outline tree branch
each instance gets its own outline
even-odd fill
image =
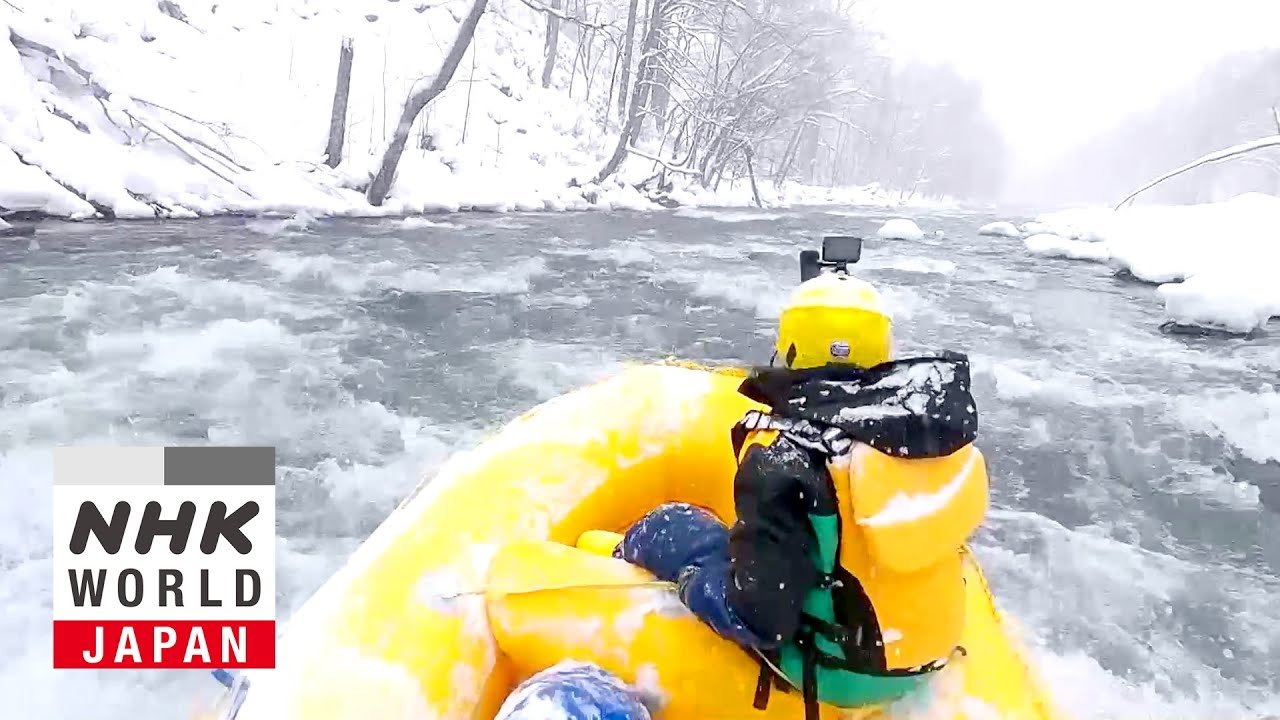
[[[700,170],[674,165],[658,157],[645,152],[637,148],[633,145],[628,145],[626,149],[630,153],[658,164],[667,170],[675,173],[696,176],[701,175]]]
[[[1193,169],[1204,165],[1218,162],[1261,149],[1280,146],[1280,134],[1277,134],[1210,153],[1164,174],[1147,183],[1131,193],[1115,206],[1116,211],[1131,201],[1139,194],[1171,178]]]
[[[525,5],[535,11],[546,14],[586,29],[590,29],[602,31],[615,30],[618,28],[612,23],[594,23],[570,15],[561,10],[556,9],[545,6],[533,0],[519,0]]]

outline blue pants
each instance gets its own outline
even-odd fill
[[[774,645],[748,628],[729,604],[727,594],[732,572],[728,528],[709,512],[685,503],[667,503],[652,510],[630,528],[614,552],[615,556],[645,568],[662,580],[677,583],[681,600],[691,611],[720,635],[747,648],[768,648]]]
[[[594,665],[575,662],[563,662],[529,678],[515,689],[497,713],[494,720],[651,720],[649,709],[641,702],[640,694],[615,676]]]

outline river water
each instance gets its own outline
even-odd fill
[[[699,210],[657,214],[607,213],[444,217],[426,220],[304,222],[236,219],[160,224],[55,224],[0,246],[0,687],[6,719],[186,719],[194,698],[210,698],[217,688],[205,673],[52,672],[49,652],[51,447],[71,444],[270,444],[281,463],[278,554],[281,616],[296,608],[409,491],[418,475],[533,405],[636,361],[668,357],[752,363],[769,359],[771,322],[798,275],[796,250],[816,246],[823,232],[872,233],[885,216],[869,209],[807,209],[785,212]],[[1030,258],[1017,240],[976,236],[988,216],[955,212],[916,215],[929,237],[919,242],[869,241],[859,269],[881,286],[896,314],[900,353],[947,348],[971,354],[981,420],[979,442],[989,459],[995,505],[976,545],[1002,604],[1021,624],[1062,704],[1079,718],[1259,718],[1280,710],[1280,396],[1270,384],[1280,368],[1280,339],[1273,333],[1250,339],[1164,335],[1154,288],[1114,278],[1105,266]]]

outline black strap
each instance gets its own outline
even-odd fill
[[[850,641],[850,630],[846,627],[828,622],[804,613],[802,617],[802,624],[809,647],[806,652],[806,657],[811,656],[817,665],[830,668],[845,670],[863,675],[882,677],[907,677],[924,675],[935,671],[946,665],[944,659],[915,669],[885,669],[874,659],[865,656],[862,648],[855,647]],[[813,639],[814,635],[822,635],[844,648],[848,657],[842,658],[831,655],[819,649]]]
[[[802,694],[805,712],[805,720],[819,720],[819,705],[817,691],[817,657],[818,651],[810,634],[801,646],[802,660]]]
[[[817,634],[823,635],[837,644],[844,646],[849,644],[851,631],[844,626],[832,623],[813,616],[805,612],[801,617],[801,622]]]
[[[753,703],[754,708],[762,711],[767,708],[774,679],[774,671],[763,658],[760,662],[760,671],[759,675]]]
[[[733,456],[736,463],[740,456],[742,447],[744,444],[749,430],[740,422],[735,424],[731,430],[731,440],[733,451]]]

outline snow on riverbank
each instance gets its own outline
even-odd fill
[[[1039,217],[1049,235],[1037,235],[1024,241],[1031,253],[1107,262],[1145,281],[1158,284],[1168,317],[1176,323],[1243,333],[1262,328],[1269,318],[1280,314],[1280,198],[1255,193],[1243,195],[1226,202],[1185,206],[1136,206],[1117,211],[1097,208],[1068,210]]]
[[[652,174],[651,163],[633,157],[619,177],[597,187],[588,185],[617,140],[607,81],[585,79],[570,37],[562,36],[563,48],[549,88],[542,88],[543,16],[517,0],[492,0],[450,87],[429,106],[403,157],[390,200],[380,209],[368,205],[359,190],[372,176],[409,88],[437,71],[466,9],[465,1],[391,3],[311,0],[265,3],[258,0],[185,0],[172,4],[143,0],[15,0],[0,4],[0,163],[0,210],[34,210],[59,217],[184,217],[230,212],[329,215],[396,215],[435,211],[647,209],[655,206],[629,185]],[[323,165],[339,50],[343,36],[353,37],[354,57],[343,162],[336,170]],[[789,186],[778,190],[761,181],[761,197],[770,206],[824,203],[896,205],[893,196],[876,188],[833,190]],[[675,189],[671,199],[686,205],[748,206],[754,202],[747,182],[712,191]]]

